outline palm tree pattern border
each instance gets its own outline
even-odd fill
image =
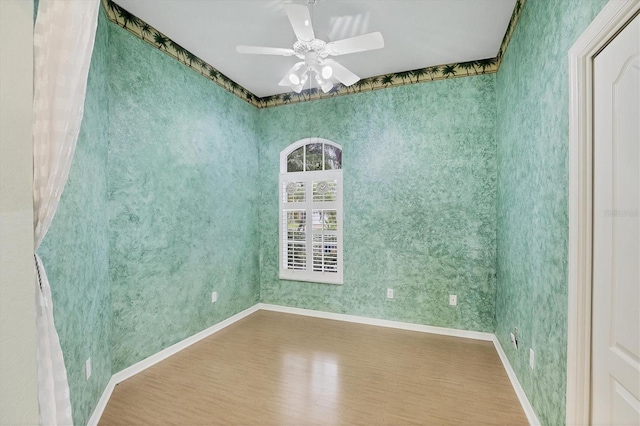
[[[110,0],[101,0],[109,20],[200,74],[234,95],[258,108],[265,108],[327,98],[413,84],[454,78],[497,73],[519,18],[527,0],[517,0],[500,47],[496,57],[467,62],[438,65],[419,69],[388,74],[361,79],[352,86],[346,87],[339,83],[335,85],[329,93],[323,93],[314,88],[304,90],[300,93],[290,92],[260,98],[226,76],[218,70],[184,48],[156,29]]]

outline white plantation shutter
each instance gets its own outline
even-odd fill
[[[322,272],[337,273],[338,259],[337,253],[338,245],[337,227],[336,230],[332,232],[330,231],[314,232],[312,236],[313,271]],[[336,213],[336,211],[314,211],[314,216],[328,214],[329,212]]]
[[[281,171],[279,183],[280,223],[280,278],[294,280],[338,284],[342,284],[343,279],[342,262],[342,170],[335,167],[341,167],[341,147],[328,141],[315,139],[304,140],[290,146],[281,153]],[[339,159],[325,157],[324,153],[329,147],[331,154],[339,153]],[[294,164],[303,171],[287,172],[287,165]],[[306,171],[305,163],[309,158],[313,159],[312,171]],[[312,142],[316,151],[306,155],[306,146]],[[289,157],[295,153],[299,156],[298,161]]]
[[[303,270],[307,270],[306,251],[306,238],[305,234],[306,218],[306,210],[292,209],[294,210],[285,210],[283,213],[284,218],[283,223],[283,237],[285,241],[283,256],[284,263],[286,269]]]

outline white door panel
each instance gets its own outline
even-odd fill
[[[640,18],[636,17],[594,60],[594,175],[593,248],[592,375],[592,424],[640,425],[640,227],[639,223],[640,199]]]
[[[639,423],[633,423],[633,421],[637,420],[637,414],[640,409],[638,400],[620,384],[612,380],[611,383],[612,407],[612,413],[611,424],[618,425],[623,425],[627,424],[636,425]]]

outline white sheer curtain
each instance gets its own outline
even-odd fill
[[[33,128],[34,158],[34,232],[36,252],[44,238],[55,214],[63,190],[67,180],[82,120],[88,75],[95,37],[100,0],[40,0],[34,31],[34,124]],[[57,332],[54,324],[53,309],[50,287],[41,259],[36,253],[36,318],[37,332],[38,394],[40,413],[40,424],[45,425],[61,425],[72,424],[71,407],[66,370]]]

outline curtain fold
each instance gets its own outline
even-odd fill
[[[40,0],[34,30],[34,123],[33,127],[34,161],[34,244],[36,252],[45,236],[57,209],[59,201],[68,177],[82,121],[88,76],[95,37],[100,0]],[[35,253],[36,281],[36,318],[37,340],[38,394],[40,413],[40,425],[63,425],[72,424],[71,404],[66,370],[53,315],[53,303],[48,279],[41,259]]]

